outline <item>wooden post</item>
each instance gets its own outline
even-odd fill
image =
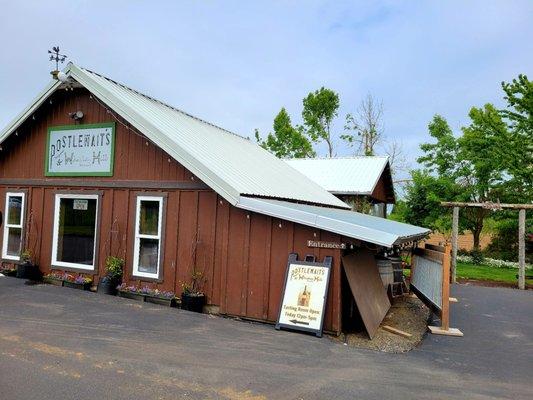
[[[449,316],[450,312],[449,306],[450,300],[450,278],[451,256],[450,245],[446,244],[442,260],[442,283],[441,294],[442,298],[441,309],[441,327],[433,326],[427,326],[431,333],[450,336],[458,336],[462,338],[463,334],[458,328],[450,328],[449,324],[450,322]]]
[[[446,244],[442,262],[443,271],[442,278],[442,305],[441,326],[442,330],[447,331],[449,330],[449,315],[450,279],[450,248],[448,244]]]
[[[526,209],[519,209],[519,227],[518,231],[519,249],[519,274],[518,285],[519,289],[524,290],[525,288],[525,231]]]
[[[459,220],[459,206],[454,206],[453,209],[452,233],[452,243],[451,266],[451,273],[452,283],[456,283],[456,274],[457,256]]]

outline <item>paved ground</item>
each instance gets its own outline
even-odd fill
[[[428,336],[418,349],[398,355],[349,348],[325,338],[319,339],[301,334],[275,331],[272,326],[248,323],[193,313],[70,289],[43,285],[27,286],[15,278],[0,278],[0,396],[1,400],[24,399],[231,399],[468,399],[533,399],[531,372],[533,365],[533,291],[524,292],[510,289],[456,286],[452,293],[461,300],[452,309],[452,324],[465,332],[465,338]]]

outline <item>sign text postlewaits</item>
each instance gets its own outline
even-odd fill
[[[54,127],[50,127],[48,133],[47,154],[45,176],[113,176],[113,164],[115,123],[109,123],[105,124],[94,124]]]

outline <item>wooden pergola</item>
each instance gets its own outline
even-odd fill
[[[519,263],[518,285],[519,289],[525,289],[525,232],[526,210],[533,210],[533,204],[504,204],[489,202],[480,203],[458,202],[441,202],[441,206],[453,208],[452,225],[452,246],[451,269],[451,274],[452,282],[456,283],[456,270],[457,248],[459,225],[459,209],[462,208],[474,207],[483,208],[495,211],[505,209],[510,209],[519,210],[519,227],[518,231],[519,249],[518,259]]]

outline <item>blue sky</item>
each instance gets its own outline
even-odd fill
[[[319,1],[250,2],[216,1],[1,1],[0,35],[3,39],[0,68],[0,126],[5,126],[47,83],[51,67],[46,52],[52,45],[59,45],[74,63],[96,71],[244,136],[252,136],[256,127],[265,135],[271,128],[273,118],[283,105],[298,124],[300,120],[302,98],[310,91],[325,86],[338,92],[341,99],[340,115],[334,127],[336,134],[342,133],[346,112],[353,112],[367,92],[383,101],[385,132],[388,139],[400,142],[413,165],[421,142],[427,140],[427,124],[435,113],[445,116],[455,131],[468,122],[468,108],[490,102],[503,105],[500,81],[509,81],[521,72],[533,77],[533,1],[337,1],[328,3]],[[337,140],[337,155],[349,155],[351,150]]]

